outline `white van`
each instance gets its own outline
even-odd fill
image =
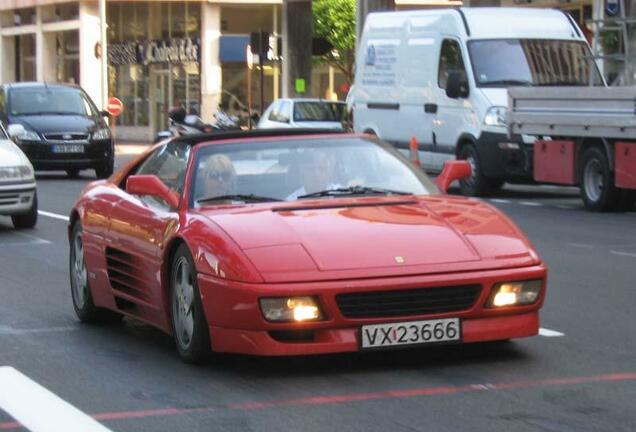
[[[506,125],[507,86],[572,86],[604,85],[583,33],[569,15],[559,10],[519,8],[461,8],[450,9],[373,13],[367,17],[357,53],[355,83],[347,100],[352,110],[354,131],[374,134],[402,149],[408,149],[411,138],[415,137],[419,146],[420,158],[425,169],[432,172],[441,171],[445,160],[457,158],[467,159],[473,167],[473,176],[461,182],[462,194],[481,195],[505,182],[532,182],[533,138],[528,136],[508,136]]]

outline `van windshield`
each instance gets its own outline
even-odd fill
[[[11,115],[68,115],[97,116],[96,106],[85,96],[79,88],[47,87],[29,87],[12,89],[9,94],[10,96],[9,103]]]
[[[602,86],[603,82],[586,43],[579,41],[549,40],[543,39],[506,39],[504,40],[476,40],[468,42],[468,46],[477,86],[482,87],[535,86],[586,86],[590,85]]]

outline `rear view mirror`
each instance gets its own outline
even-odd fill
[[[448,188],[454,181],[463,179],[470,176],[472,172],[470,163],[464,160],[457,160],[453,161],[446,161],[442,171],[435,181],[438,187],[443,193],[447,192]]]
[[[25,133],[25,129],[23,125],[21,124],[10,124],[8,127],[7,131],[10,137],[10,138],[14,139],[24,134]]]
[[[456,99],[459,98],[464,98],[468,97],[469,93],[469,88],[465,72],[462,70],[453,69],[448,71],[448,75],[446,85],[446,95],[450,98]]]
[[[130,194],[139,195],[147,195],[157,197],[165,201],[170,207],[174,209],[178,208],[179,202],[179,196],[166,185],[155,175],[133,175],[128,178],[126,184],[126,192]]]

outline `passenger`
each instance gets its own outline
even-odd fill
[[[300,175],[303,185],[297,190],[288,196],[286,200],[296,200],[300,196],[325,190],[342,188],[337,182],[336,175],[336,162],[334,156],[323,149],[309,152],[302,160],[300,164]]]
[[[227,195],[235,193],[237,175],[232,162],[229,157],[223,154],[214,154],[207,159],[201,169],[202,173],[201,177],[202,181],[202,187],[199,191],[197,199],[219,196]]]

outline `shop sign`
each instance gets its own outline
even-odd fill
[[[109,63],[115,65],[137,64],[146,65],[161,63],[165,63],[180,64],[194,62],[199,62],[200,52],[200,43],[199,39],[191,38],[171,38],[173,39],[146,41],[135,41],[111,44],[108,51]]]

